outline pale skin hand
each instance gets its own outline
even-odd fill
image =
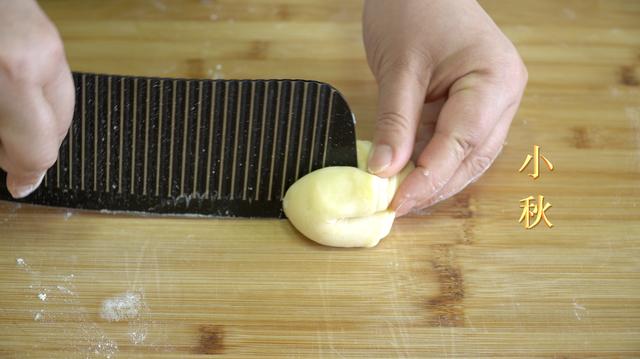
[[[427,207],[458,193],[488,169],[501,150],[524,91],[528,75],[525,67],[515,48],[475,0],[406,0],[398,1],[366,0],[363,19],[363,34],[368,61],[379,87],[379,99],[374,148],[369,159],[369,171],[385,178],[398,173],[411,158],[416,162],[416,168],[405,180],[396,193],[391,205],[399,217],[413,210]]]
[[[25,197],[39,186],[46,170],[54,164],[57,157],[58,149],[69,128],[73,113],[75,92],[72,77],[58,32],[34,0],[6,0],[0,2],[0,167],[7,172],[7,188],[15,198]]]

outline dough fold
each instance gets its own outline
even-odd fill
[[[372,143],[365,141],[357,141],[358,158],[358,168],[350,167],[328,167],[314,171],[296,181],[288,190],[283,200],[283,209],[290,221],[301,233],[320,244],[338,247],[372,247],[378,244],[380,240],[388,235],[395,218],[395,212],[387,210],[399,184],[414,167],[410,162],[398,175],[390,178],[382,178],[366,172],[366,165]]]

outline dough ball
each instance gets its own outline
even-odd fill
[[[398,175],[390,178],[382,178],[366,172],[368,158],[372,143],[365,141],[357,141],[358,168],[350,167],[328,167],[314,171],[301,178],[289,188],[283,200],[283,209],[292,224],[307,237],[323,245],[339,247],[372,247],[378,244],[380,240],[388,235],[396,215],[388,208],[398,186],[414,167],[410,162]]]

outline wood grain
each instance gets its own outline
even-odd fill
[[[640,1],[518,1],[494,0],[480,2],[520,50],[529,70],[529,83],[521,108],[513,122],[507,145],[491,170],[462,193],[415,216],[398,220],[390,236],[373,250],[343,250],[321,247],[305,239],[284,220],[153,218],[82,212],[0,203],[0,358],[81,358],[317,357],[486,357],[601,358],[640,357]],[[376,107],[376,87],[365,60],[360,31],[360,1],[233,0],[209,1],[42,1],[42,6],[60,29],[73,70],[139,75],[222,78],[307,78],[330,82],[343,92],[357,116],[359,137],[371,137]],[[99,316],[102,301],[130,290],[143,296],[137,319],[109,323]],[[553,206],[547,213],[555,227],[526,230],[518,223],[520,198],[541,193]],[[557,168],[535,182],[517,169],[536,143]]]

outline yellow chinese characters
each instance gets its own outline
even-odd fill
[[[532,202],[536,199],[532,196],[530,196],[519,201],[522,203],[520,207],[524,209],[523,210],[518,222],[524,222],[524,226],[527,230],[537,226],[542,219],[550,229],[553,225],[546,216],[546,210],[551,207],[551,203],[544,203],[544,195],[538,195],[537,200],[538,201]]]
[[[540,156],[546,164],[550,171],[553,171],[554,167],[552,163],[543,155],[540,154],[540,149],[538,145],[534,145],[534,156],[528,154],[519,170],[519,173],[523,171],[531,161],[533,158],[533,173],[527,174],[535,180],[539,177],[539,164]]]
[[[550,229],[554,225],[547,219],[546,212],[551,206],[551,202],[544,203],[544,195],[538,194],[537,199],[531,195],[519,201],[521,202],[520,208],[524,209],[519,219],[519,223],[523,223],[525,229],[530,229],[538,225],[543,220]],[[522,172],[529,164],[533,160],[533,173],[527,174],[535,181],[540,175],[539,167],[540,157],[545,162],[550,171],[554,171],[554,166],[545,156],[540,154],[540,148],[538,145],[534,145],[533,155],[528,154],[518,172]]]

